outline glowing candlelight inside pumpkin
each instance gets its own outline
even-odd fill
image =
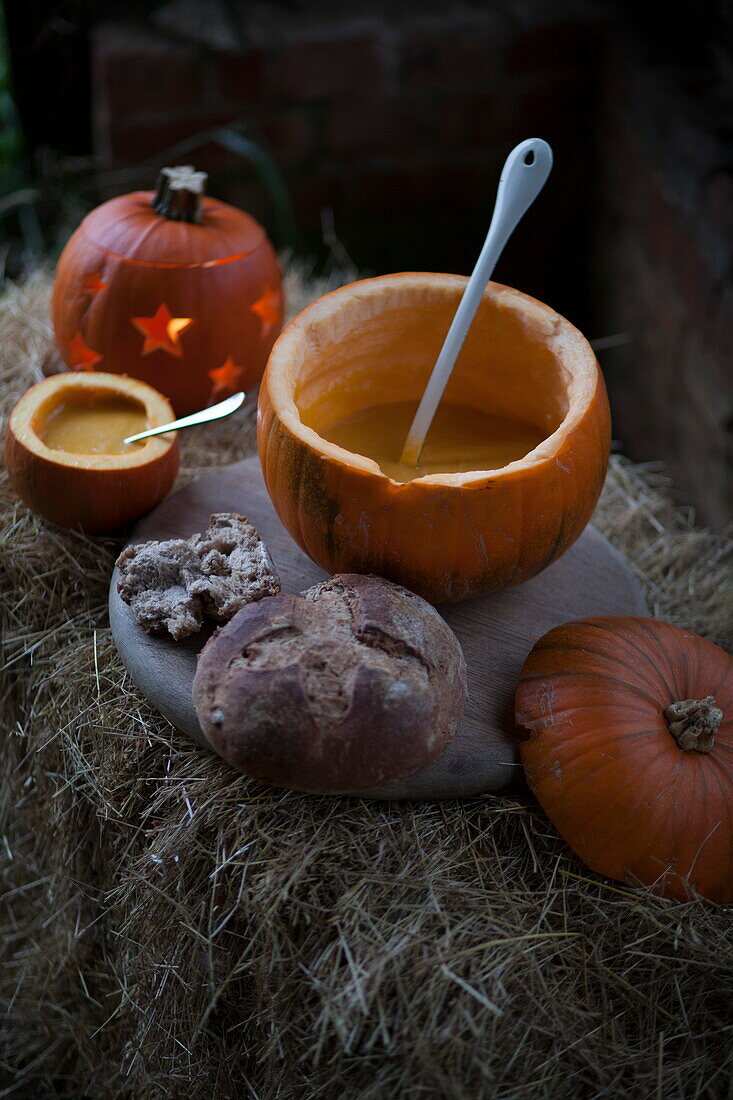
[[[192,318],[174,317],[166,305],[162,303],[152,317],[134,317],[132,323],[145,338],[141,354],[146,355],[159,349],[167,352],[177,357],[181,357],[182,351],[179,341],[180,333],[192,324]]]
[[[68,242],[58,263],[52,306],[53,323],[60,354],[71,369],[123,374],[141,379],[169,397],[178,417],[188,415],[231,393],[257,385],[282,322],[283,302],[278,260],[262,227],[244,212],[204,195],[204,174],[185,166],[162,170],[156,192],[141,191],[111,199],[90,213]]]

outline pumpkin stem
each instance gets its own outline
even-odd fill
[[[681,749],[688,751],[692,750],[708,754],[712,749],[716,733],[723,718],[723,712],[715,706],[715,698],[711,695],[701,700],[689,699],[673,703],[665,708],[664,715],[670,732]]]
[[[152,203],[155,211],[171,220],[186,221],[192,223],[200,223],[201,217],[202,197],[204,193],[207,174],[188,166],[167,167],[160,170]]]

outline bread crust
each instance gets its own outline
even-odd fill
[[[210,638],[200,655],[193,687],[194,704],[203,729],[212,746],[234,767],[263,781],[298,790],[337,793],[375,786],[419,771],[442,752],[458,728],[466,699],[466,666],[460,646],[452,631],[431,605],[403,587],[375,577],[343,574],[315,586],[298,596],[282,594],[245,608]]]

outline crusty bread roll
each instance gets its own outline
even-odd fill
[[[354,791],[416,773],[442,752],[457,730],[466,699],[466,666],[460,646],[452,631],[428,602],[402,587],[374,576],[337,575],[297,596],[282,594],[247,606],[209,640],[200,655],[193,686],[193,701],[204,733],[216,751],[233,766],[251,776],[285,787],[314,792]]]

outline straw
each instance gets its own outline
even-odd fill
[[[172,728],[134,689],[115,650],[106,615],[107,588],[120,540],[85,538],[41,522],[19,503],[4,476],[0,480],[0,612],[2,623],[0,804],[6,809],[0,835],[0,1002],[0,1096],[49,1098],[313,1100],[416,1098],[538,1100],[662,1097],[666,1100],[727,1098],[732,1074],[733,939],[730,909],[666,901],[591,873],[569,850],[526,790],[442,803],[391,804],[293,794],[250,781]],[[668,501],[664,474],[614,457],[594,521],[624,554],[641,581],[651,612],[731,646],[731,540],[703,530]],[[0,396],[4,414],[39,374],[52,340],[47,320],[50,279],[41,275],[0,297]],[[192,429],[181,437],[184,480],[255,453],[254,408],[249,403],[229,420]],[[293,313],[333,286],[291,265],[285,292]]]

